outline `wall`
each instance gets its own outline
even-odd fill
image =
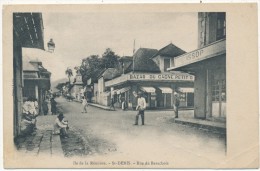
[[[14,80],[13,85],[13,96],[14,120],[13,132],[14,136],[15,137],[20,134],[20,126],[22,111],[23,100],[22,95],[22,89],[23,85],[22,76],[22,49],[20,45],[18,44],[18,40],[16,40],[16,36],[14,36],[13,55],[13,76]]]

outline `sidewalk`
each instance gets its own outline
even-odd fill
[[[63,152],[61,144],[60,136],[58,135],[52,135],[53,125],[52,123],[56,116],[54,115],[50,115],[48,116],[38,116],[37,119],[37,130],[30,135],[26,136],[21,136],[16,138],[15,143],[18,151],[27,155],[38,156],[44,155],[55,156],[59,156],[63,155]]]
[[[62,138],[58,135],[52,135],[54,121],[57,115],[51,115],[49,114],[45,116],[37,116],[37,130],[30,135],[24,136],[20,136],[15,139],[15,144],[18,150],[22,155],[26,155],[38,157],[45,156],[54,156],[63,157],[82,156],[89,155],[90,151],[88,146],[88,142],[83,138],[80,132],[71,125],[69,125],[68,138]]]
[[[205,120],[192,118],[175,118],[173,122],[179,124],[186,125],[198,128],[198,129],[206,131],[209,131],[213,133],[222,134],[226,134],[226,124],[222,122],[218,122]]]

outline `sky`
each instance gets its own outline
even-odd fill
[[[72,69],[81,64],[82,59],[92,55],[102,55],[105,51],[106,48],[111,48],[118,56],[133,56],[134,42],[135,39],[135,50],[141,47],[144,48],[149,48],[160,49],[171,43],[177,46],[187,52],[197,49],[198,21],[198,13],[181,13],[167,12],[145,13],[129,13],[131,12],[119,13],[107,12],[98,13],[91,12],[87,13],[66,13],[43,13],[44,35],[45,49],[47,49],[47,42],[52,38],[56,45],[54,53],[51,53],[37,49],[23,49],[24,56],[32,59],[37,58],[43,62],[43,66],[52,73],[51,80],[54,81],[59,79],[66,78],[65,71],[67,67]]]

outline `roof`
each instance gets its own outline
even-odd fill
[[[120,73],[117,68],[109,68],[107,69],[101,74],[99,78],[102,77],[105,79],[103,80],[110,80],[120,75]]]
[[[133,57],[131,56],[124,56],[120,58],[119,57],[119,61],[123,61],[126,62],[134,60],[133,59]]]
[[[35,48],[44,49],[43,30],[43,25],[42,14],[40,13],[14,13],[13,16],[13,24],[16,37],[20,42],[22,47],[26,47]]]
[[[159,55],[169,57],[175,57],[183,54],[185,53],[187,53],[178,47],[171,43],[169,44],[158,51],[153,57],[155,57]]]
[[[133,62],[127,67],[125,72],[132,72],[134,67],[134,71],[143,72],[160,72],[160,69],[152,59],[151,59],[158,51],[157,49],[141,48],[139,48],[133,56],[134,62]]]

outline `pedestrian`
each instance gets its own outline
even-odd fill
[[[53,134],[56,135],[61,134],[59,135],[63,138],[68,138],[68,128],[69,130],[68,122],[64,117],[63,113],[60,113],[55,120]]]
[[[38,115],[39,113],[39,109],[38,100],[35,98],[33,98],[34,105],[33,103],[34,107],[34,111],[35,115]]]
[[[178,118],[178,114],[179,106],[180,102],[179,95],[177,92],[174,92],[174,104],[173,105],[175,114],[175,118]]]
[[[54,98],[53,96],[51,99],[51,109],[52,115],[55,115],[57,112],[57,105],[56,107],[57,103]]]
[[[88,104],[87,100],[83,95],[82,102],[82,106],[83,108],[82,113],[87,113],[87,108]]]
[[[121,103],[121,108],[123,111],[126,110],[126,105],[125,98],[123,96],[120,98],[121,100],[120,99]]]
[[[110,106],[110,111],[112,107],[114,111],[115,109],[114,105],[115,101],[114,96],[111,97]]]
[[[136,110],[138,110],[138,112],[136,116],[135,123],[134,125],[138,125],[139,116],[141,116],[142,121],[142,125],[144,125],[144,112],[146,108],[146,103],[145,99],[142,95],[142,92],[138,92],[138,96],[136,97],[138,97]]]
[[[47,115],[48,113],[49,108],[48,107],[48,102],[46,98],[43,102],[42,106],[44,115]]]
[[[121,105],[123,112],[126,108],[125,101],[123,99],[122,103],[122,107]]]

